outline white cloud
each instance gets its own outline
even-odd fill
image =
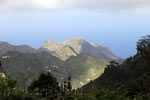
[[[120,12],[129,12],[146,13],[150,13],[150,0],[0,0],[0,12],[18,11],[51,11],[60,10],[77,9],[83,9],[90,10],[97,9],[109,11]]]

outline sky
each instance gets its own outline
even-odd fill
[[[49,40],[64,41],[76,37],[81,37],[90,42],[104,46],[108,47],[118,56],[122,58],[126,58],[132,56],[136,53],[136,43],[140,37],[145,35],[150,34],[150,1],[148,0],[0,0],[0,41],[5,41],[10,43],[16,45],[26,44],[34,48],[39,48],[45,41]]]

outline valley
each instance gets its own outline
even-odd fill
[[[18,80],[23,81],[24,77],[26,80],[26,85],[29,85],[33,79],[36,79],[41,72],[51,72],[54,77],[56,77],[59,82],[62,83],[69,77],[73,78],[72,79],[72,82],[73,88],[77,88],[81,87],[91,81],[95,79],[103,73],[105,68],[109,61],[114,60],[118,61],[121,60],[121,59],[113,54],[108,48],[97,45],[92,44],[85,40],[81,38],[73,38],[75,39],[68,40],[64,42],[59,42],[48,40],[50,41],[45,42],[43,46],[42,46],[37,50],[25,45],[19,46],[15,46],[5,42],[1,42],[0,47],[1,54],[0,55],[0,59],[3,63],[2,67],[5,72],[9,75]]]

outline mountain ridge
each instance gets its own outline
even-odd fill
[[[19,78],[18,72],[23,72],[27,76],[31,75],[35,73],[37,74],[43,71],[50,71],[59,81],[63,81],[72,73],[73,84],[73,88],[80,87],[84,84],[86,84],[91,80],[95,79],[102,74],[106,66],[110,60],[116,60],[120,59],[120,58],[114,55],[109,48],[94,44],[87,41],[82,38],[72,38],[74,39],[63,41],[65,42],[58,42],[53,40],[49,40],[45,42],[43,46],[39,49],[35,49],[29,46],[25,45],[17,45],[19,46],[12,45],[6,42],[0,42],[0,60],[2,61],[3,65],[3,69],[9,73],[9,74],[15,78]]]
[[[46,51],[52,54],[53,55],[58,55],[57,52],[61,50],[60,49],[64,48],[65,47],[71,47],[73,52],[75,51],[77,54],[84,53],[85,53],[93,57],[100,59],[104,59],[108,61],[121,59],[113,53],[108,47],[104,47],[97,44],[94,44],[87,41],[82,38],[72,38],[72,39],[64,41],[65,42],[58,42],[53,40],[49,40],[44,43],[38,50],[39,52],[44,51]],[[59,59],[66,60],[70,58],[70,56],[69,56],[67,57],[66,58],[66,59],[61,58]],[[73,55],[75,56],[73,53],[71,56]]]
[[[36,51],[37,50],[27,45],[13,45],[7,42],[4,42],[0,41],[0,55],[5,54],[7,52],[12,51],[16,51],[24,53],[35,53]]]
[[[78,37],[79,38],[73,38],[69,40],[67,40],[63,42],[58,42],[54,40],[49,40],[44,43],[40,48],[36,49],[33,48],[27,45],[13,45],[9,43],[0,41],[0,55],[4,54],[9,51],[16,51],[26,53],[30,53],[43,52],[48,52],[54,56],[58,57],[60,59],[65,61],[66,60],[70,58],[70,56],[76,56],[78,54],[82,53],[86,53],[86,54],[91,56],[95,58],[102,59],[104,59],[108,61],[121,59],[117,56],[107,47],[100,46],[99,44],[94,44],[87,41],[82,38]],[[69,53],[70,51],[70,54],[67,54],[67,49]]]
[[[58,81],[62,83],[70,76],[72,77],[72,80],[73,88],[78,88],[82,86],[83,85],[79,83],[82,82],[83,84],[87,84],[89,81],[86,80],[93,80],[97,78],[98,76],[102,74],[105,68],[108,63],[107,61],[101,59],[97,59],[87,55],[83,53],[79,54],[76,56],[71,56],[71,58],[65,61],[63,61],[54,56],[47,52],[26,53],[23,53],[15,51],[10,51],[2,55],[0,55],[0,61],[2,61],[2,69],[10,76],[15,79],[22,81],[22,76],[20,76],[20,73],[24,75],[23,77],[28,77],[33,76],[28,80],[29,81],[25,80],[29,83],[33,80],[42,72],[51,72],[53,76],[55,76],[58,80]],[[94,71],[94,75],[93,73]]]

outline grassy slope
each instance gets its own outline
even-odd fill
[[[16,79],[20,79],[22,78],[19,73],[19,72],[24,73],[26,77],[33,76],[31,75],[35,76],[32,78],[36,78],[38,74],[39,74],[44,71],[46,71],[45,67],[49,67],[53,76],[55,76],[58,80],[58,81],[62,82],[67,79],[68,76],[71,76],[72,78],[73,87],[75,88],[77,87],[81,87],[82,85],[78,83],[82,82],[85,84],[86,84],[90,81],[86,79],[94,80],[95,79],[103,73],[105,66],[106,68],[107,63],[106,61],[98,59],[96,59],[85,54],[83,54],[83,53],[76,56],[72,56],[71,58],[64,62],[55,57],[50,54],[45,52],[43,53],[25,53],[13,52],[9,52],[2,56],[9,56],[9,58],[3,60],[1,55],[1,60],[3,64],[3,68],[8,74]],[[61,78],[64,78],[64,80],[61,80]],[[55,67],[58,66],[58,68]]]
[[[92,82],[91,82],[83,87],[85,91],[90,90],[92,90],[93,86],[94,87],[98,89],[106,87],[106,88],[112,85],[116,82],[124,84],[124,86],[127,86],[128,84],[136,79],[141,76],[145,74],[146,74],[150,73],[149,66],[146,62],[146,61],[142,59],[140,55],[139,56],[138,54],[133,57],[129,58],[122,63],[121,65],[114,67],[107,67],[102,75],[97,78],[97,79]]]
[[[79,87],[83,86],[79,83],[82,82],[85,84],[86,84],[90,81],[86,79],[94,80],[95,79],[103,73],[105,66],[106,68],[107,63],[106,61],[98,59],[96,59],[87,55],[82,53],[75,57],[71,57],[70,59],[65,62],[63,66],[66,71],[69,74],[67,75],[72,77],[72,83],[73,87]]]
[[[41,72],[46,71],[45,67],[49,67],[49,68],[53,74],[54,75],[58,78],[57,71],[54,67],[53,69],[53,65],[58,66],[62,63],[62,61],[46,52],[40,53],[32,53],[34,54],[28,53],[11,52],[9,52],[3,55],[4,56],[9,56],[9,58],[5,59],[0,58],[2,62],[2,67],[7,73],[7,74],[16,79],[20,79],[25,76],[26,78],[30,76],[32,76],[37,77]],[[19,75],[23,73],[24,74],[23,76]]]

